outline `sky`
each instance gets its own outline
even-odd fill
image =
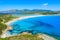
[[[9,10],[16,9],[20,10],[25,9],[38,9],[51,10],[56,11],[60,11],[60,0],[0,0],[0,11]]]

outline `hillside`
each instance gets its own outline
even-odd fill
[[[59,14],[60,14],[60,11],[56,11],[46,10],[35,9],[31,10],[27,9],[22,10],[18,10],[14,9],[16,10],[12,10],[4,11],[0,11],[0,14],[26,14],[24,15],[29,14],[39,14],[48,15]]]

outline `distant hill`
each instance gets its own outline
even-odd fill
[[[9,10],[7,11],[0,11],[0,14],[19,14],[22,13],[18,11],[20,10]]]
[[[46,10],[35,9],[31,10],[27,9],[22,10],[18,10],[14,9],[16,10],[12,10],[4,11],[0,11],[0,14],[27,14],[25,13],[29,14],[32,13],[30,14],[38,13],[36,12],[41,13],[60,13],[60,11],[56,12],[58,11],[54,12],[56,11]]]

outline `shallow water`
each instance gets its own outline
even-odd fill
[[[60,36],[60,16],[44,16],[40,17],[35,17],[22,20],[19,20],[14,22],[10,24],[12,26],[13,30],[9,30],[8,32],[12,35],[14,35],[15,33],[15,35],[18,34],[22,33],[23,32],[29,32],[33,34],[40,33],[46,33],[52,35]]]

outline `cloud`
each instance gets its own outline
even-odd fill
[[[48,3],[44,3],[43,6],[48,6]]]
[[[48,7],[48,3],[44,3],[44,5],[43,3],[41,7],[43,8],[47,8]]]

